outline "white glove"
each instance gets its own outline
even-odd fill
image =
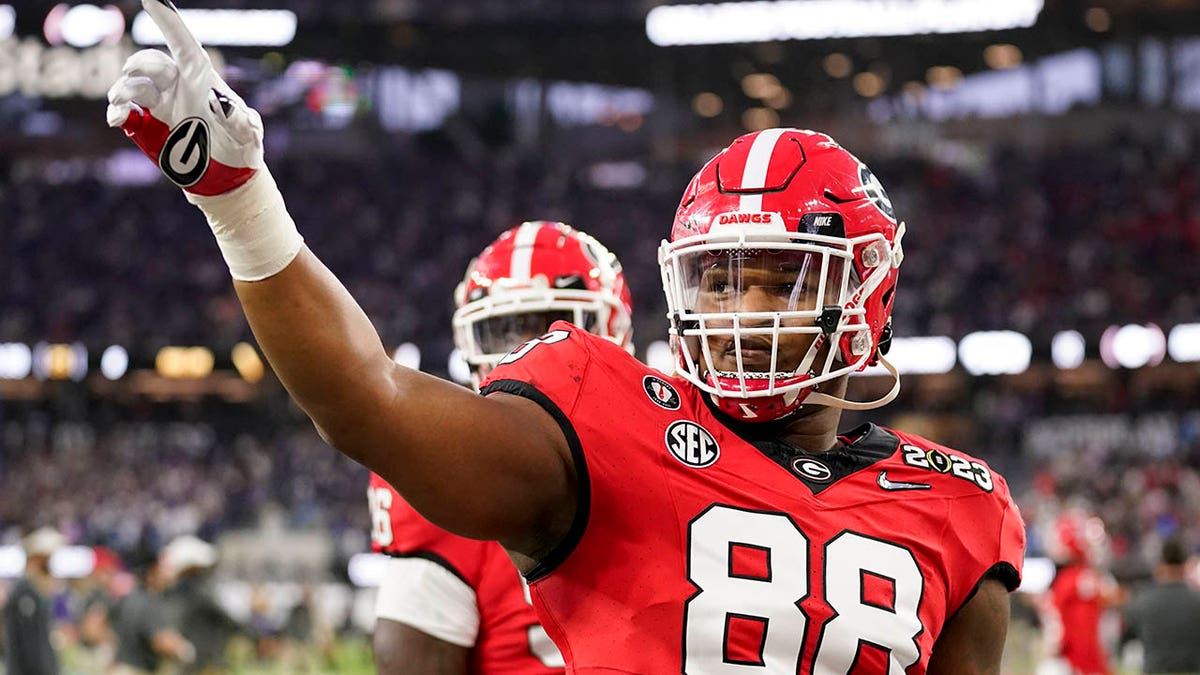
[[[263,130],[261,116],[239,97],[215,70],[207,53],[185,24],[170,0],[142,0],[143,7],[164,35],[170,54],[155,50],[138,51],[125,62],[122,75],[108,93],[107,124],[121,128],[173,183],[184,189],[189,200],[205,212],[234,278],[245,281],[257,281],[279,272],[296,256],[303,242],[263,161]]]

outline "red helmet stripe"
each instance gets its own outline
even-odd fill
[[[527,281],[531,279],[531,269],[535,243],[541,230],[541,223],[535,222],[525,222],[520,226],[514,239],[514,245],[509,274],[509,278],[518,281]]]
[[[747,157],[741,184],[743,190],[761,189],[765,187],[770,166],[770,162],[778,143],[787,129],[776,128],[761,131],[755,139]],[[761,192],[743,194],[740,199],[739,210],[743,212],[757,212],[762,211],[762,202],[763,196]]]

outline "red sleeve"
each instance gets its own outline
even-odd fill
[[[369,500],[372,512],[372,551],[395,557],[416,557],[429,560],[445,568],[473,588],[477,588],[483,549],[490,543],[463,538],[450,533],[428,521],[404,500],[392,487],[376,474],[372,474],[369,489]]]
[[[592,357],[591,340],[603,340],[567,322],[559,321],[551,325],[548,333],[513,350],[491,373],[481,388],[481,395],[503,393],[521,396],[535,402],[554,418],[562,432],[571,452],[577,481],[577,506],[574,520],[566,536],[525,575],[531,583],[543,577],[562,563],[581,539],[589,518],[591,498],[591,488],[586,458],[572,420]]]
[[[553,323],[547,334],[523,344],[510,352],[490,374],[480,390],[483,395],[499,392],[518,394],[533,399],[546,407],[545,402],[537,399],[544,397],[564,415],[570,415],[582,389],[583,380],[591,358],[588,342],[593,336],[572,324],[561,321]]]
[[[1003,574],[1000,580],[1005,582],[1011,592],[1019,586],[1022,577],[1026,546],[1026,538],[1025,525],[1018,508],[1011,496],[1006,481],[997,475],[999,484],[1003,486],[1003,512],[997,558],[998,563],[1011,567],[1007,580]]]
[[[1001,476],[992,472],[994,487],[990,492],[979,491],[955,500],[947,527],[943,536],[943,545],[959,552],[951,557],[963,561],[961,568],[951,571],[948,603],[954,612],[968,602],[985,579],[997,579],[1011,592],[1020,585],[1024,559],[1025,541],[1024,525],[1016,505],[1010,496],[1007,484]]]

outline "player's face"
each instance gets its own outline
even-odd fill
[[[476,322],[473,327],[476,342],[483,353],[503,354],[528,341],[546,334],[555,321],[577,322],[576,312],[569,309],[545,310],[547,311],[526,312],[498,315]],[[588,310],[581,312],[580,327],[594,333],[597,326],[597,312]]]
[[[522,344],[546,334],[552,324],[558,321],[576,322],[575,312],[571,310],[545,310],[547,311],[523,312],[494,316],[477,322],[472,326],[476,343],[483,354],[506,354]],[[583,311],[581,328],[594,332],[597,324],[597,316],[595,311]],[[476,373],[482,380],[490,371],[490,367],[481,366]]]
[[[710,256],[704,261],[698,282],[695,310],[699,313],[737,313],[739,328],[773,327],[777,313],[815,310],[838,300],[834,284],[822,284],[824,256],[796,251],[751,250]],[[776,338],[769,334],[742,334],[740,342],[741,365],[749,372],[767,372],[771,370],[773,344],[779,340],[774,371],[791,372],[798,368],[816,338],[816,333],[781,333]],[[713,356],[713,367],[723,371],[737,371],[739,350],[733,335],[708,336],[708,346]],[[816,323],[814,318],[782,315],[779,327],[811,327]],[[733,319],[708,319],[707,324],[714,328],[731,328]],[[840,262],[832,258],[827,264],[839,267],[827,278],[840,279]],[[827,347],[823,347],[817,358],[824,358]]]

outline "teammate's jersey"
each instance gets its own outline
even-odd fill
[[[513,351],[493,372],[482,393],[507,392],[536,400],[558,420],[571,446],[580,479],[578,518],[562,545],[529,574],[536,609],[574,673],[817,673],[923,673],[942,627],[990,574],[1012,589],[1018,585],[1024,550],[1024,527],[1003,479],[978,460],[914,436],[867,424],[827,453],[806,454],[766,437],[750,443],[714,415],[695,387],[647,368],[617,348],[559,321],[548,334]],[[765,428],[740,424],[743,437]]]
[[[372,546],[374,551],[398,558],[433,563],[443,568],[472,590],[478,614],[470,620],[478,622],[470,652],[470,673],[485,674],[532,675],[562,673],[562,657],[539,623],[530,602],[528,591],[518,571],[499,544],[468,539],[451,534],[431,523],[419,514],[381,477],[371,474],[369,496],[373,519]],[[408,601],[405,623],[451,642],[459,643],[425,627],[445,627],[467,620],[451,615],[456,611],[454,606],[435,606],[446,596],[440,593],[431,603],[430,617],[413,616],[411,608],[422,606],[422,600]]]
[[[1101,642],[1100,623],[1105,606],[1105,586],[1113,582],[1105,575],[1092,568],[1082,565],[1069,565],[1059,569],[1049,589],[1048,602],[1044,608],[1049,613],[1044,615],[1044,621],[1050,629],[1049,633],[1057,639],[1055,655],[1066,661],[1072,672],[1081,675],[1106,675],[1112,672],[1107,654]]]

